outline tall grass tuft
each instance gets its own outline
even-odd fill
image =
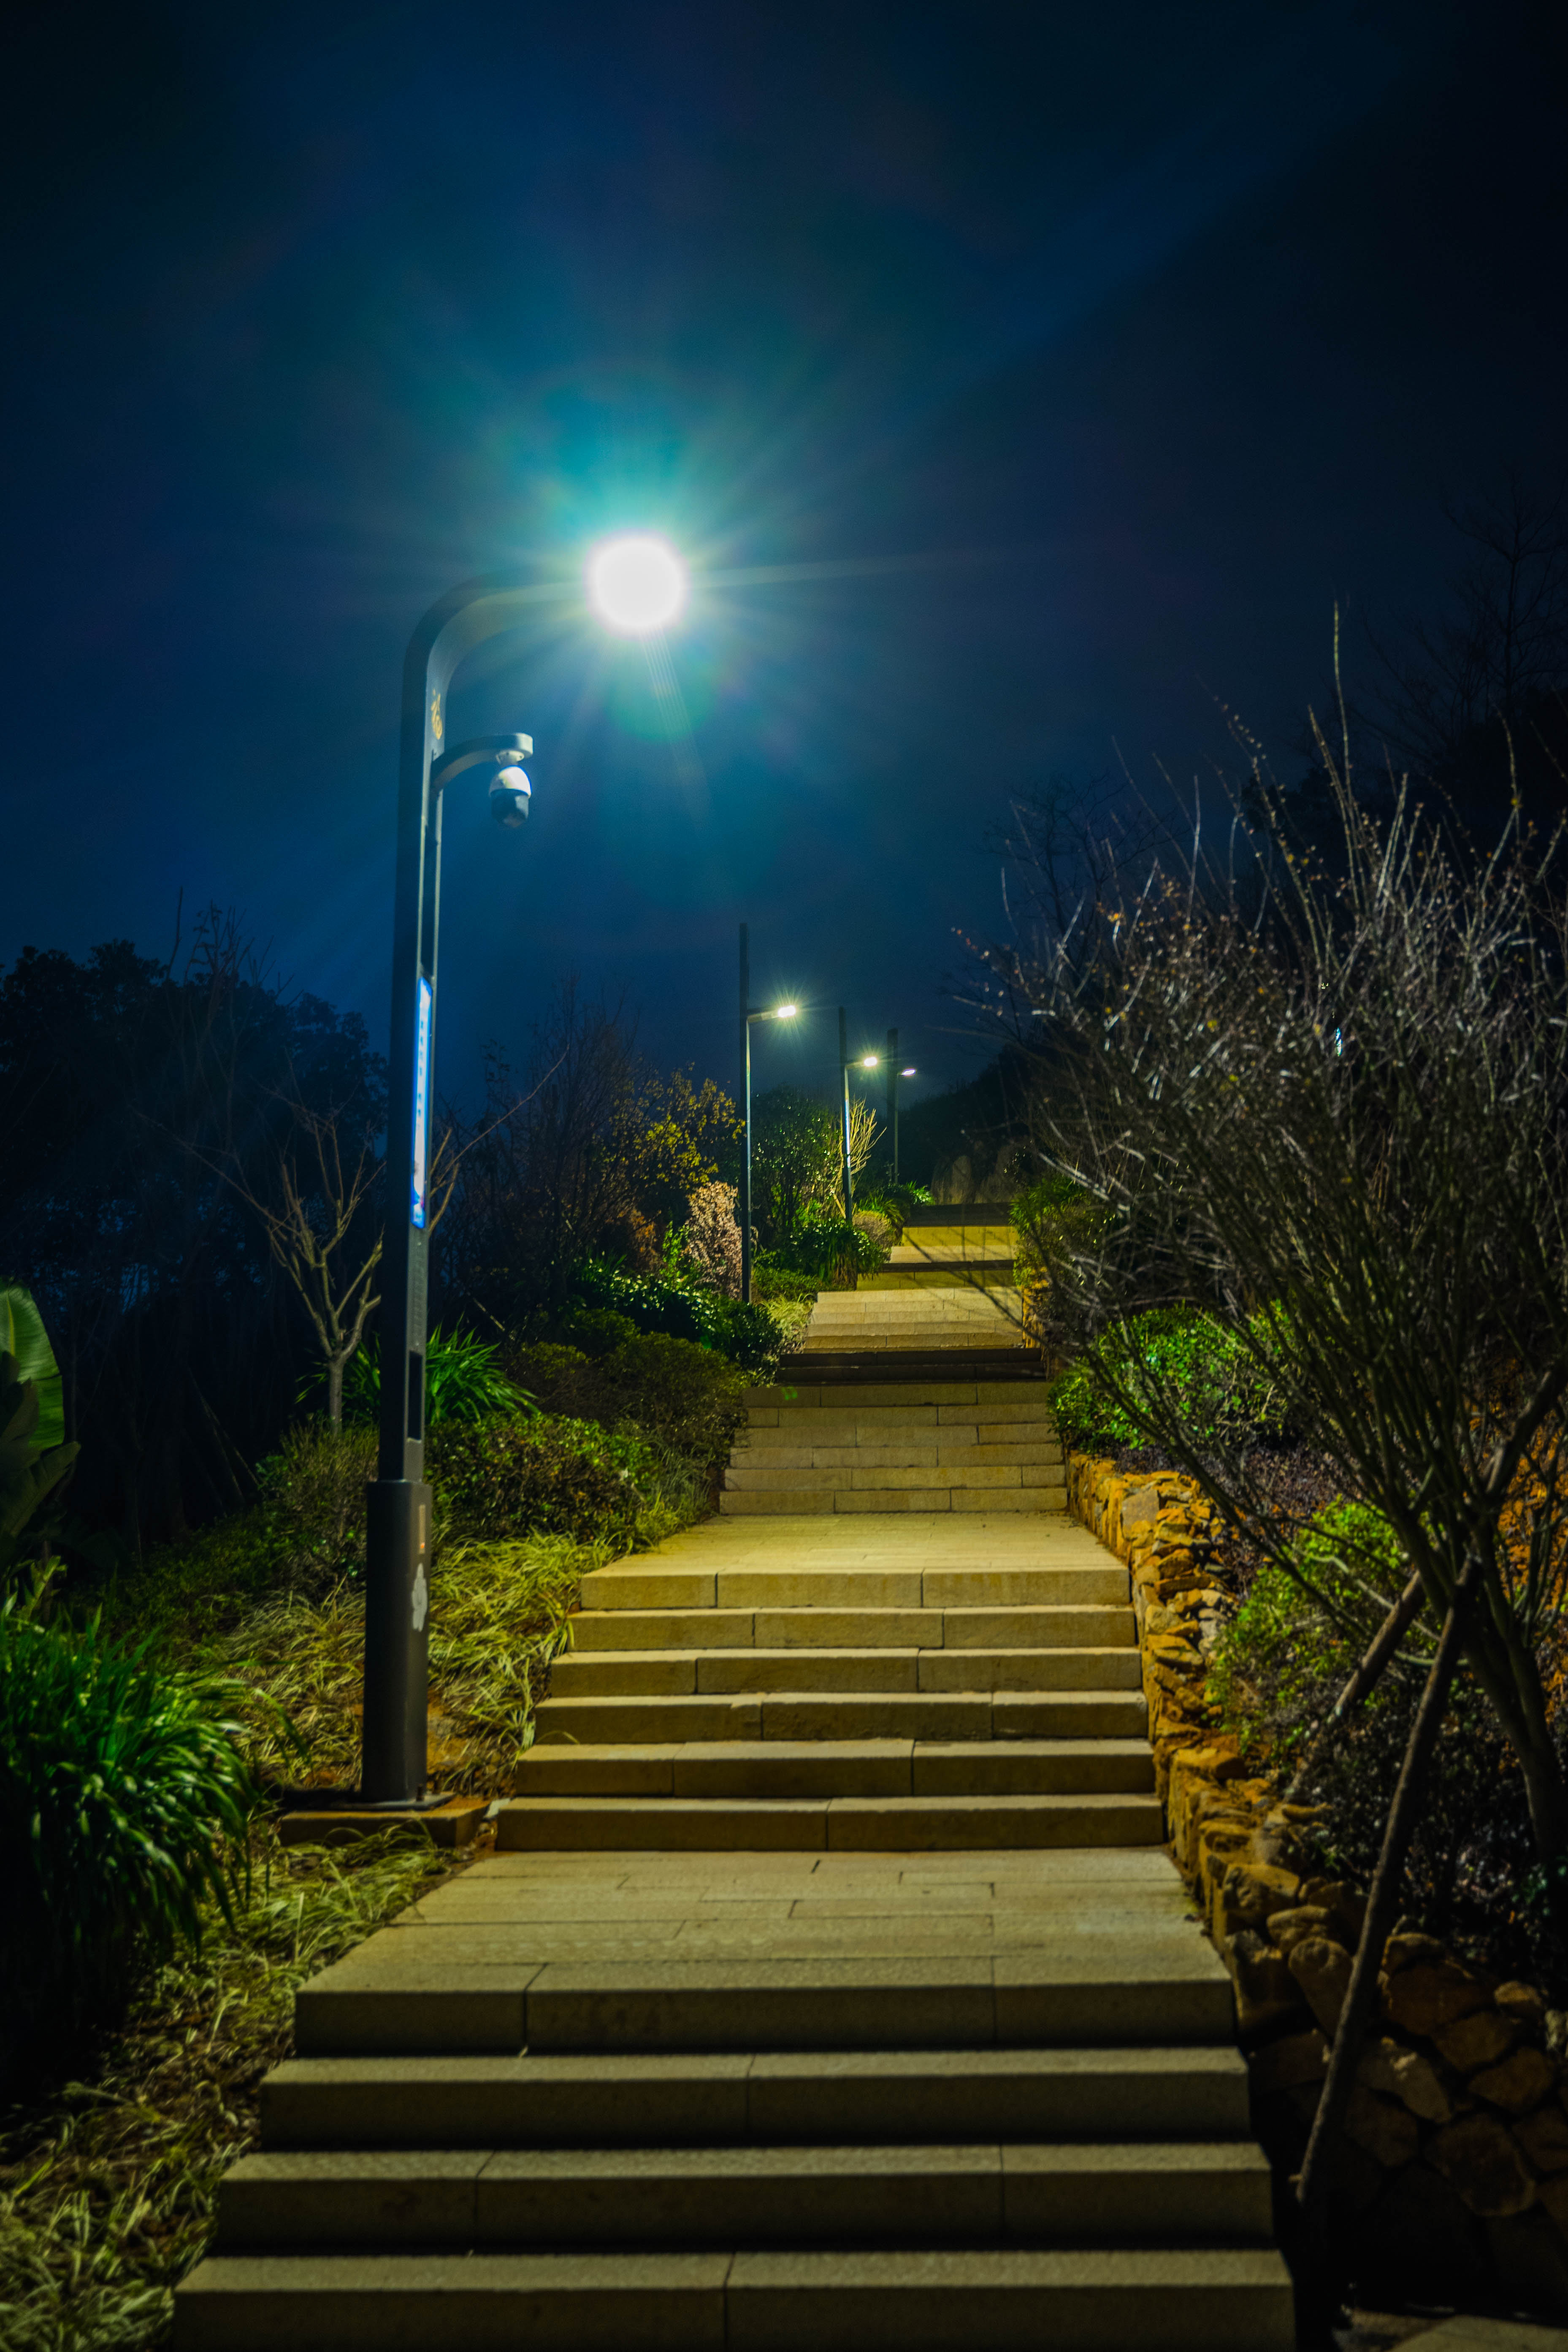
[[[0,1991],[7,2036],[45,2026],[78,2032],[114,2017],[138,1969],[170,1958],[183,1944],[198,1941],[207,1909],[226,1914],[244,1879],[247,1831],[258,1791],[229,1712],[234,1685],[159,1666],[146,1643],[126,1644],[106,1635],[99,1623],[45,1622],[12,1597],[0,1609],[0,1878],[9,1916],[0,1948]]]

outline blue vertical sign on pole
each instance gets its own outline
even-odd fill
[[[411,1221],[416,1229],[424,1229],[426,1221],[428,1098],[430,1069],[433,994],[430,982],[422,975],[418,982],[412,1163]]]

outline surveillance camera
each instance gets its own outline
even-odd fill
[[[514,764],[501,769],[492,782],[489,792],[490,814],[500,826],[516,830],[524,824],[529,815],[531,788],[526,773]]]

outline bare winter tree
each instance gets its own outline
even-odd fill
[[[259,1220],[273,1257],[300,1298],[315,1338],[321,1368],[327,1384],[329,1418],[333,1428],[342,1426],[343,1376],[380,1297],[374,1285],[384,1248],[384,1228],[374,1209],[383,1162],[362,1119],[353,1120],[340,1108],[312,1108],[293,1086],[282,1097],[289,1120],[262,1166],[256,1152],[229,1151],[219,1164],[227,1183]]]
[[[1233,1528],[1304,1582],[1296,1538],[1247,1433],[1192,1426],[1182,1391],[1129,1346],[1132,1318],[1157,1305],[1202,1306],[1276,1391],[1343,1490],[1384,1516],[1409,1561],[1437,1646],[1393,1803],[1302,2192],[1318,2211],[1323,2157],[1348,2094],[1450,1675],[1464,1656],[1518,1758],[1549,1885],[1568,1845],[1568,1796],[1547,1710],[1538,1645],[1565,1597],[1568,1507],[1561,1450],[1568,1353],[1568,912],[1557,845],[1541,852],[1516,822],[1489,857],[1461,862],[1403,791],[1384,820],[1358,805],[1344,760],[1319,742],[1343,837],[1331,868],[1292,855],[1155,878],[1138,900],[1100,919],[1092,946],[1004,959],[1004,977],[1037,1013],[1037,1142],[1089,1203],[1036,1237],[1057,1299],[1103,1391],[1198,1481]],[[1250,804],[1268,809],[1272,789],[1256,775]]]

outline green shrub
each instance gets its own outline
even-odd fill
[[[752,1265],[752,1295],[754,1302],[768,1303],[781,1300],[791,1302],[815,1302],[821,1285],[814,1276],[780,1265],[773,1254],[760,1254]]]
[[[1300,1764],[1401,1586],[1408,1570],[1388,1522],[1365,1505],[1342,1500],[1318,1513],[1295,1549],[1304,1584],[1278,1564],[1260,1568],[1212,1659],[1207,1693],[1251,1757],[1288,1775]],[[1531,1900],[1533,1844],[1521,1775],[1488,1701],[1468,1668],[1462,1666],[1452,1687],[1441,1735],[1419,1795],[1420,1810],[1400,1901],[1405,1914],[1431,1931],[1475,1942],[1498,1969],[1561,1978],[1565,1959],[1544,1906]],[[1368,1885],[1435,1644],[1432,1619],[1424,1612],[1405,1633],[1397,1660],[1315,1759],[1303,1796],[1324,1810],[1310,1833],[1327,1874]]]
[[[745,1419],[747,1380],[724,1356],[681,1339],[652,1334],[634,1338],[605,1356],[594,1360],[572,1349],[540,1345],[520,1350],[514,1360],[519,1378],[526,1380],[550,1412],[574,1416],[616,1427],[630,1426],[685,1457],[710,1475],[725,1459]]]
[[[682,1278],[668,1269],[661,1275],[634,1274],[597,1260],[585,1261],[574,1276],[574,1291],[585,1306],[606,1309],[627,1319],[640,1333],[657,1333],[710,1346],[718,1345],[724,1327],[724,1300],[692,1278]]]
[[[634,1539],[640,1497],[635,1475],[635,1441],[618,1440],[591,1422],[533,1414],[475,1423],[447,1421],[431,1429],[426,1451],[426,1474],[437,1489],[437,1518],[441,1536],[495,1540],[543,1533],[564,1534],[582,1543],[605,1539],[625,1550]]]
[[[837,1218],[814,1212],[807,1213],[788,1241],[780,1244],[773,1254],[775,1265],[810,1276],[816,1286],[847,1286],[855,1276],[878,1270],[887,1262],[888,1249],[871,1234],[857,1224],[847,1227],[841,1215]]]
[[[1051,1383],[1048,1399],[1066,1439],[1077,1445],[1136,1445],[1150,1442],[1150,1428],[1140,1414],[1112,1401],[1094,1375],[1097,1356],[1136,1406],[1139,1390],[1149,1376],[1176,1399],[1190,1437],[1199,1445],[1217,1430],[1247,1429],[1267,1436],[1283,1436],[1287,1426],[1279,1397],[1240,1340],[1195,1308],[1171,1308],[1150,1311],[1108,1332]]]
[[[346,1576],[363,1576],[365,1552],[366,1485],[377,1475],[377,1439],[374,1426],[353,1422],[338,1430],[323,1420],[300,1423],[286,1433],[276,1454],[258,1465],[263,1520],[278,1580],[321,1591]]]
[[[532,1401],[505,1376],[498,1346],[467,1334],[444,1334],[438,1327],[427,1334],[426,1352],[426,1425],[447,1420],[476,1422],[496,1413],[516,1413],[531,1408]],[[380,1412],[379,1353],[375,1341],[363,1344],[349,1362],[344,1378],[344,1414],[359,1422],[375,1423]]]
[[[79,2031],[110,2020],[122,2005],[139,1970],[200,1939],[205,1903],[225,1913],[245,1874],[246,1833],[258,1792],[229,1713],[235,1687],[158,1668],[147,1642],[129,1647],[106,1635],[96,1618],[85,1625],[41,1622],[11,1601],[0,1608],[0,1881],[5,1888],[6,1925],[0,1945],[0,1986],[6,2025]]]
[[[893,1230],[895,1239],[901,1239],[914,1206],[931,1204],[931,1196],[928,1188],[917,1183],[889,1181],[882,1183],[873,1181],[858,1187],[856,1196],[858,1207],[876,1212],[882,1216]]]
[[[637,1336],[639,1325],[629,1317],[608,1308],[572,1302],[555,1325],[552,1336],[556,1343],[589,1357],[601,1357]]]
[[[1317,1513],[1295,1548],[1302,1581],[1276,1562],[1262,1566],[1216,1648],[1209,1675],[1208,1695],[1219,1705],[1226,1723],[1248,1746],[1266,1748],[1286,1770],[1346,1681],[1408,1573],[1396,1538],[1385,1519],[1367,1506],[1342,1500]],[[1369,1703],[1373,1707],[1387,1701],[1394,1686],[1385,1682]]]
[[[782,1342],[778,1328],[762,1308],[726,1298],[688,1276],[634,1275],[600,1261],[588,1261],[578,1269],[573,1283],[583,1302],[626,1318],[644,1335],[677,1339],[718,1350],[752,1373],[765,1377],[775,1367]]]

